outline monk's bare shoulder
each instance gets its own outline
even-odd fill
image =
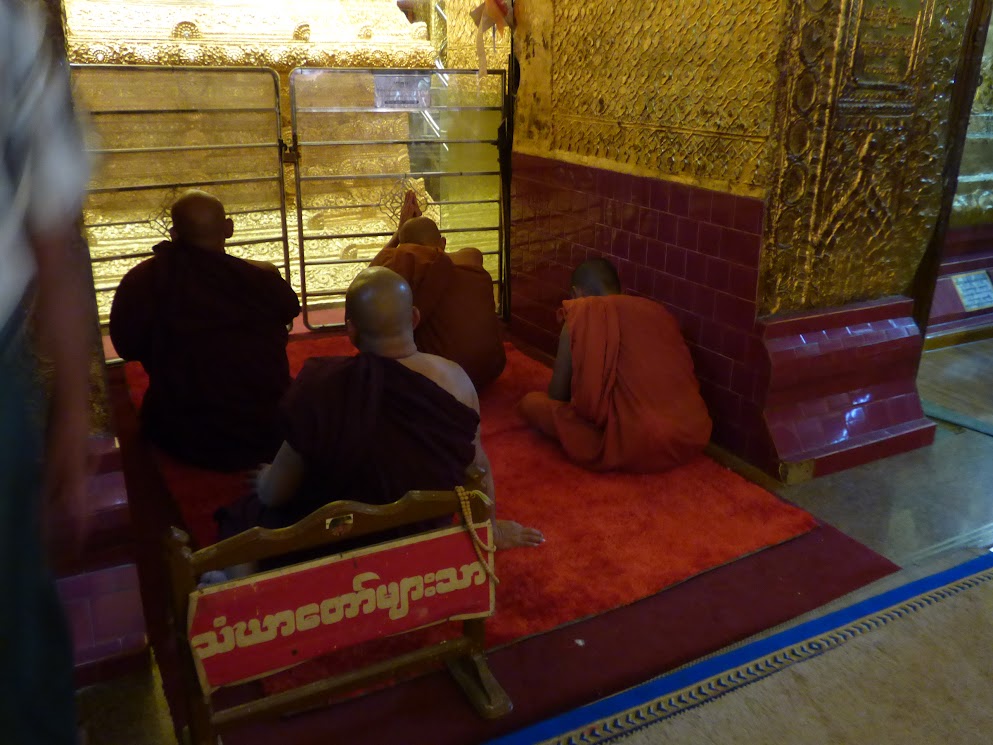
[[[471,380],[461,366],[445,358],[431,354],[419,352],[412,356],[399,360],[403,364],[409,368],[424,375],[451,394],[462,403],[478,412],[479,408],[478,397]]]

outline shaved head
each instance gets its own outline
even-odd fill
[[[444,249],[446,242],[436,223],[430,218],[421,216],[407,220],[399,229],[398,236],[400,244],[407,243],[440,248]]]
[[[582,291],[584,296],[593,296],[617,294],[621,294],[621,285],[616,269],[612,263],[605,259],[600,258],[587,261],[581,264],[574,270],[571,280],[572,286]]]
[[[172,228],[170,232],[173,239],[195,247],[210,250],[223,250],[226,240],[233,234],[233,225],[226,215],[224,206],[215,196],[202,191],[189,191],[180,197],[171,207]]]
[[[364,270],[353,280],[346,293],[345,309],[346,321],[356,336],[352,340],[361,351],[376,351],[381,345],[401,339],[412,338],[415,314],[411,289],[405,280],[398,274],[384,267],[371,267]]]

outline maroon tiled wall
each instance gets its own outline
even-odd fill
[[[920,353],[920,337],[914,325],[913,343],[891,343],[898,328],[910,335],[904,305],[867,310],[859,306],[833,320],[829,310],[803,316],[807,331],[797,339],[779,331],[799,322],[793,317],[784,327],[755,316],[764,205],[761,201],[654,179],[637,177],[515,153],[512,184],[511,319],[515,334],[553,354],[559,327],[555,313],[566,295],[572,270],[585,259],[604,256],[616,263],[625,291],[661,301],[677,317],[692,354],[703,394],[714,421],[714,441],[772,471],[790,457],[824,459],[845,449],[848,440],[832,427],[836,415],[863,416],[866,380],[834,374],[871,358],[876,363]],[[874,425],[883,425],[880,442],[892,436],[904,402],[893,406],[893,418],[873,414],[864,430],[852,426],[847,434],[865,436],[839,463],[854,465],[862,445],[866,455],[890,454],[873,439]],[[837,386],[852,384],[860,392],[843,405],[840,388],[832,391],[817,371],[833,375]],[[866,337],[844,325],[831,327],[839,318],[855,325],[877,320],[884,325]],[[798,426],[806,435],[799,445],[788,439],[787,431]],[[915,361],[900,373],[912,391]],[[809,423],[823,414],[818,442]],[[919,422],[919,410],[905,412],[908,421]],[[830,395],[837,396],[826,404],[812,401]],[[897,369],[884,364],[878,375]]]
[[[512,325],[516,333],[546,351],[553,352],[558,326],[555,313],[567,293],[571,271],[586,258],[609,257],[617,266],[625,291],[659,300],[677,317],[690,346],[703,394],[715,419],[715,439],[733,446],[744,400],[755,402],[760,381],[749,361],[757,346],[753,339],[763,202],[654,179],[635,177],[528,156],[514,155],[511,273]]]

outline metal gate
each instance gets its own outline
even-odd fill
[[[499,132],[504,116],[505,73],[422,69],[303,69],[293,71],[290,80],[294,148],[298,159],[296,173],[298,249],[301,272],[300,289],[304,322],[311,329],[342,323],[344,294],[355,275],[364,268],[394,233],[405,190],[416,190],[424,214],[436,220],[451,249],[472,246],[481,250],[500,306],[504,276],[505,233]]]
[[[152,254],[153,245],[168,238],[169,207],[183,191],[202,188],[220,198],[234,222],[236,232],[227,245],[231,254],[280,264],[289,278],[290,262],[284,184],[278,78],[270,69],[218,68],[174,68],[83,65],[71,68],[75,99],[87,110],[94,136],[96,166],[84,212],[84,223],[90,250],[101,325],[106,326],[113,294],[125,272]]]
[[[152,254],[153,245],[168,238],[169,206],[183,191],[199,187],[220,197],[235,224],[235,235],[227,244],[232,255],[276,263],[301,295],[304,323],[313,330],[343,323],[343,296],[351,280],[383,246],[394,232],[405,189],[415,189],[424,213],[437,221],[453,250],[470,245],[482,250],[501,311],[504,286],[506,241],[506,182],[501,163],[505,86],[504,72],[301,68],[290,74],[291,123],[281,121],[279,76],[271,69],[78,65],[71,69],[76,98],[88,112],[95,136],[97,163],[84,214],[102,326],[106,326],[113,294],[125,272]],[[287,189],[283,163],[293,161],[295,188]]]

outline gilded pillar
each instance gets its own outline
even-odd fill
[[[907,292],[935,225],[940,204],[951,87],[963,42],[970,3],[957,0],[806,0],[792,6],[784,56],[786,77],[777,104],[777,148],[761,272],[760,311],[766,314],[837,306]]]

